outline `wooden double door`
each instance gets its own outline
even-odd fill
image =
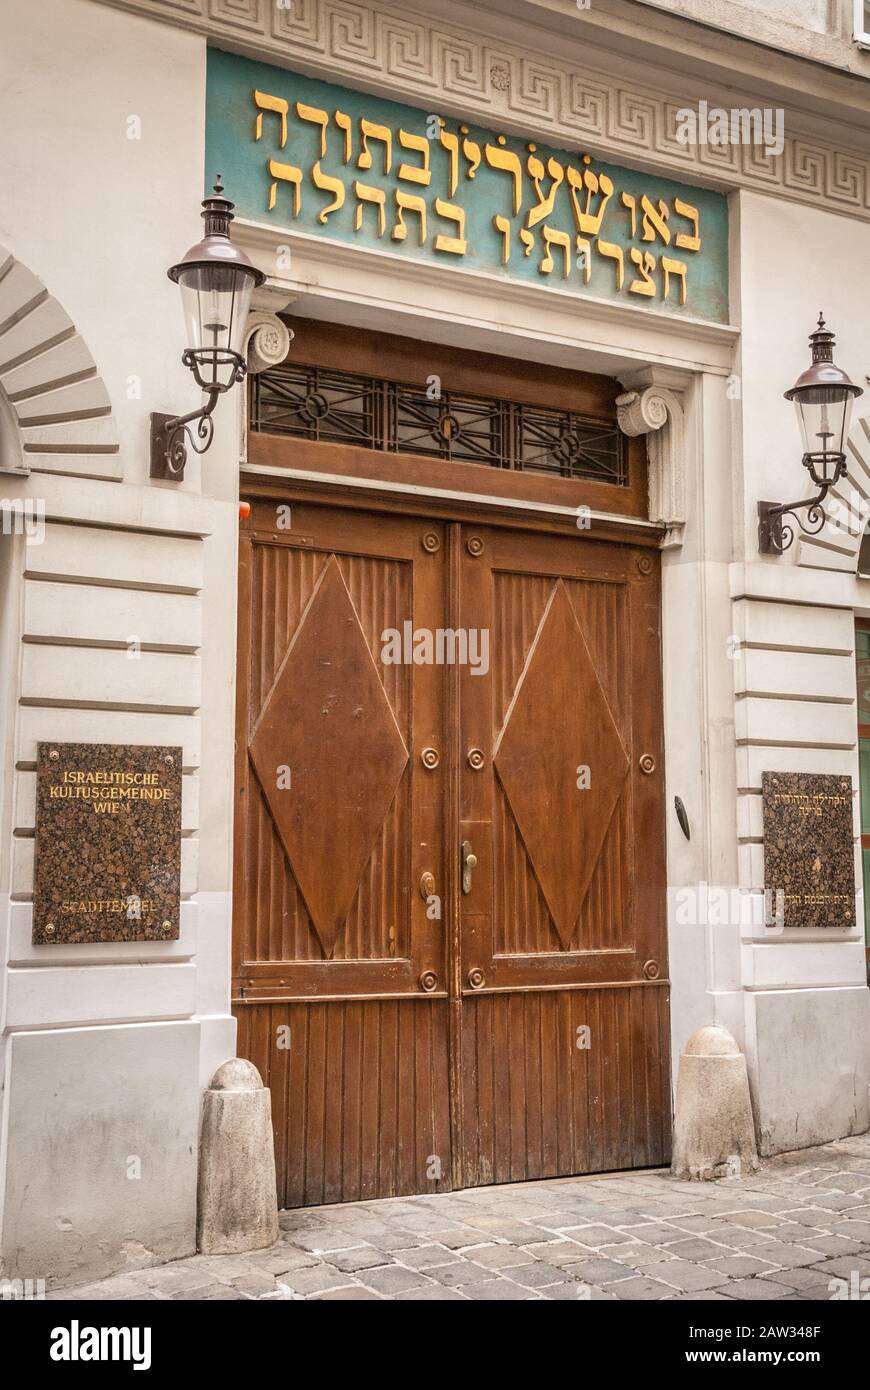
[[[658,557],[652,548],[500,526],[368,511],[275,495],[253,499],[241,541],[235,854],[234,1009],[239,1023],[239,1054],[253,1060],[271,1089],[280,1202],[296,1206],[658,1164],[670,1153]]]

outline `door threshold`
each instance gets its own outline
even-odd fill
[[[389,1196],[360,1197],[343,1201],[306,1204],[302,1206],[279,1208],[279,1215],[307,1212],[318,1210],[331,1210],[397,1202],[417,1201],[421,1199],[448,1198],[467,1193],[484,1192],[500,1193],[508,1189],[528,1188],[545,1184],[549,1186],[581,1182],[596,1182],[648,1175],[669,1174],[670,1166],[652,1166],[617,1170],[605,1170],[593,1173],[522,1179],[511,1182],[444,1189],[437,1192],[408,1193]]]

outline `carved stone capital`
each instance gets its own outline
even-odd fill
[[[647,435],[649,502],[649,520],[666,525],[667,529],[663,549],[681,545],[685,520],[685,486],[686,464],[684,453],[685,436],[683,404],[677,392],[660,385],[650,385],[640,390],[630,390],[618,397],[616,401],[619,427],[628,437]]]
[[[249,373],[256,374],[271,366],[280,364],[285,358],[294,334],[283,321],[274,314],[261,310],[254,309],[248,317],[244,344]]]
[[[616,401],[619,427],[626,435],[634,437],[661,429],[668,421],[668,407],[660,388],[651,386],[642,391],[629,391],[619,396]]]

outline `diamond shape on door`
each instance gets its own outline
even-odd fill
[[[250,756],[275,825],[326,959],[331,959],[365,867],[408,761],[408,753],[335,556],[330,557],[323,569],[269,693],[250,742]]]
[[[494,763],[564,950],[570,949],[580,912],[628,772],[629,760],[562,579],[554,585],[509,706],[494,752]],[[590,786],[578,786],[578,768],[589,767]]]

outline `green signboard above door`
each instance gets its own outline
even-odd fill
[[[242,218],[447,268],[477,272],[672,314],[726,322],[728,317],[728,215],[724,194],[601,162],[584,144],[581,128],[574,149],[558,149],[325,82],[217,50],[208,51],[206,185],[219,173]]]

